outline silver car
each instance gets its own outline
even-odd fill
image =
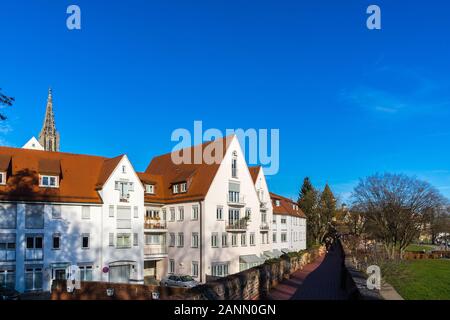
[[[174,287],[192,288],[200,284],[199,283],[199,282],[194,280],[191,276],[187,275],[171,275],[161,280],[161,286]]]

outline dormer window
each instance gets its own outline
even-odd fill
[[[7,177],[6,172],[0,172],[0,185],[5,185],[6,183],[6,179]]]
[[[275,200],[275,204],[277,207],[280,206],[280,200]]]
[[[183,183],[181,183],[180,186],[180,192],[186,192],[187,190],[187,183],[185,182]]]
[[[149,194],[154,194],[155,192],[155,186],[152,184],[146,184],[145,187],[145,192]]]
[[[173,193],[176,194],[179,192],[178,184],[174,184],[173,187]]]
[[[40,187],[45,187],[58,188],[59,186],[59,181],[58,176],[42,175],[40,175],[40,184],[39,182]]]

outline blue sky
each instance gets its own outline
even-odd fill
[[[280,172],[269,178],[270,189],[290,197],[296,195],[304,176],[309,176],[319,188],[328,182],[336,193],[346,199],[359,178],[378,172],[403,172],[431,182],[446,196],[450,196],[450,58],[450,22],[448,15],[450,4],[445,1],[296,1],[210,1],[151,1],[145,0],[111,1],[18,0],[0,3],[2,48],[0,52],[0,88],[17,99],[14,107],[5,111],[10,118],[0,126],[1,143],[20,147],[33,135],[37,136],[42,124],[48,86],[53,88],[57,128],[61,133],[61,151],[111,156],[127,153],[138,170],[144,170],[152,157],[170,151],[175,144],[169,140],[175,128],[193,129],[193,120],[202,120],[204,128],[263,128],[280,130]],[[382,8],[382,30],[369,31],[366,27],[366,8],[373,2]],[[81,30],[69,31],[66,27],[66,7],[75,3],[81,7]]]

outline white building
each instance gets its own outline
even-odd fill
[[[144,189],[130,162],[125,155],[110,159],[101,157],[35,150],[0,147],[0,284],[14,287],[19,291],[50,290],[52,279],[64,279],[66,275],[65,268],[70,265],[80,266],[82,280],[121,282],[143,282],[143,261]]]
[[[304,214],[295,202],[287,198],[271,193],[270,193],[273,209],[272,232],[272,247],[278,256],[285,252],[298,251],[306,249],[306,217]]]
[[[146,188],[145,204],[149,221],[160,224],[157,228],[150,227],[145,229],[147,243],[144,248],[145,274],[159,277],[171,273],[189,274],[201,282],[205,282],[208,276],[215,277],[224,276],[241,271],[264,262],[264,251],[270,250],[270,218],[266,217],[262,224],[261,203],[237,137],[232,136],[206,143],[154,158],[149,165],[145,173],[139,174]],[[213,149],[224,156],[216,163],[206,164],[203,158],[200,164],[175,164],[172,158],[174,154],[190,157],[193,163],[196,154],[203,155],[202,151],[209,152]],[[166,251],[168,261],[164,262]]]

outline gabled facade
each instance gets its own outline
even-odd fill
[[[152,191],[145,194],[145,205],[148,210],[157,210],[156,214],[166,227],[167,264],[161,263],[162,270],[156,271],[156,275],[173,274],[191,274],[197,281],[204,282],[213,277],[219,277],[238,272],[264,262],[263,251],[268,248],[270,239],[267,231],[261,232],[261,220],[260,201],[238,140],[235,135],[189,148],[184,149],[179,153],[183,155],[189,154],[194,155],[199,149],[203,150],[207,148],[223,151],[223,159],[214,164],[175,164],[172,160],[172,154],[167,154],[153,159],[145,172],[140,174],[141,180]]]
[[[123,156],[111,159],[101,157],[54,152],[0,147],[0,285],[13,287],[20,291],[50,291],[52,280],[66,278],[66,266],[77,265],[80,269],[81,280],[94,281],[129,282],[143,282],[143,266],[142,243],[144,205],[143,204],[143,187],[127,157]]]
[[[306,217],[302,211],[294,201],[279,195],[272,193],[270,193],[273,208],[272,235],[273,236],[272,245],[275,252],[279,255],[292,251],[297,251],[306,249]]]

